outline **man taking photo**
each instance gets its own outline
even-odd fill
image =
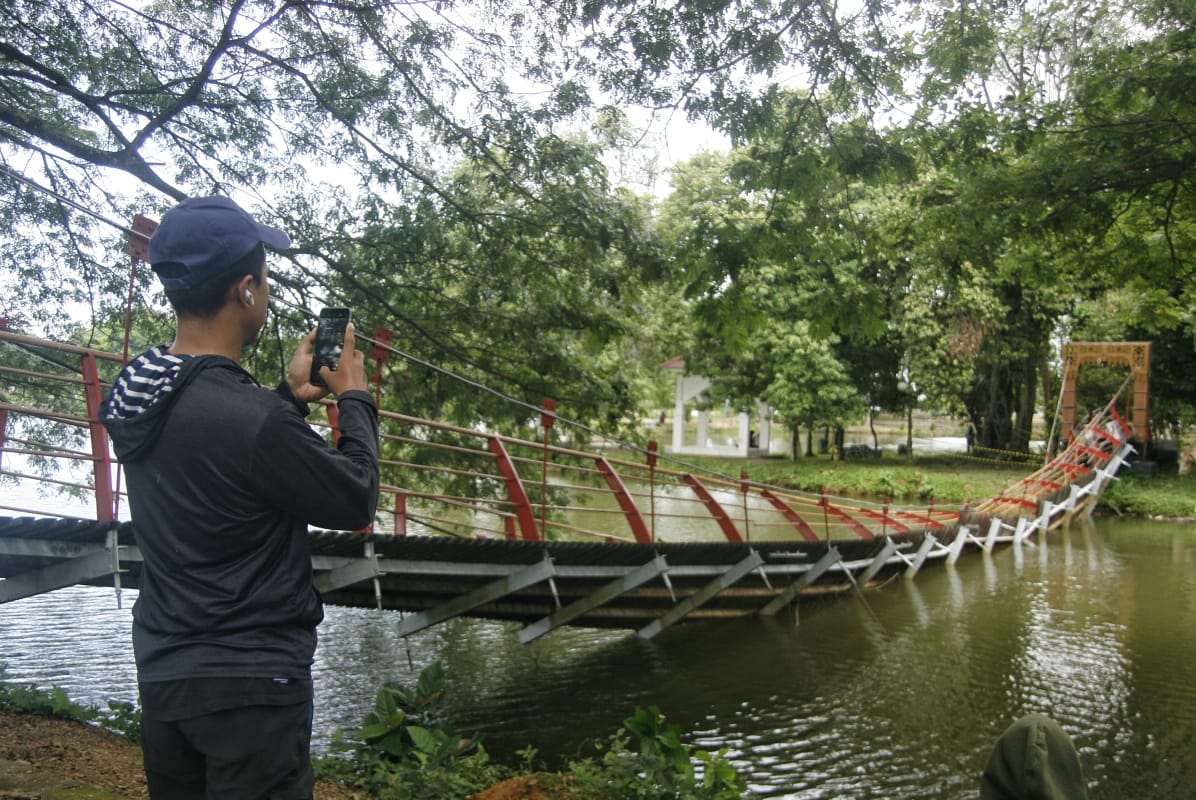
[[[351,324],[347,330],[338,369],[320,369],[327,387],[313,386],[310,373],[315,329],[302,340],[279,387],[266,391],[241,365],[241,350],[256,341],[265,323],[269,297],[265,248],[286,249],[291,241],[283,231],[259,223],[227,197],[190,198],[166,213],[149,243],[150,262],[177,317],[174,343],[152,348],[126,365],[100,412],[127,475],[135,538],[143,557],[139,595],[133,610],[133,639],[142,709],[142,746],[149,791],[155,800],[201,798],[312,798],[314,782],[310,753],[312,693],[311,667],[324,606],[312,584],[308,526],[354,531],[372,524],[379,488],[377,415]],[[308,406],[330,392],[337,398],[341,436],[334,450],[305,423]]]

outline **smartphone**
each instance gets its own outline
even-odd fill
[[[347,308],[325,308],[320,312],[313,354],[310,382],[317,386],[327,386],[319,371],[325,365],[333,370],[337,369],[342,353],[346,329],[351,319],[351,310]]]

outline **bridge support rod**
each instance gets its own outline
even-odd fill
[[[696,475],[686,473],[681,479],[691,487],[697,497],[701,500],[717,523],[728,541],[737,543],[744,541],[734,523],[723,507]]]
[[[379,568],[377,556],[373,552],[372,547],[367,547],[365,556],[359,559],[355,559],[347,564],[333,569],[327,573],[317,575],[314,581],[316,589],[323,593],[329,592],[367,580],[374,579],[386,573]]]
[[[890,539],[886,539],[885,543],[880,552],[877,554],[858,580],[860,587],[865,586],[880,570],[897,550],[897,545]]]
[[[864,539],[871,539],[875,538],[875,534],[866,526],[861,523],[843,510],[826,502],[822,503],[825,512],[847,525],[859,536]]]
[[[963,548],[969,539],[976,542],[980,541],[973,536],[969,527],[961,523],[954,539],[949,547],[950,551],[947,558],[947,564],[955,564],[958,560],[962,553]]]
[[[499,437],[490,436],[487,443],[495,457],[498,468],[506,484],[523,540],[538,541],[541,537],[528,495],[513,461]]]
[[[637,636],[642,639],[650,639],[677,622],[707,602],[725,589],[733,585],[755,569],[764,563],[763,558],[753,549],[748,556],[733,566],[713,581],[682,601],[650,623],[637,631]]]
[[[615,497],[627,520],[637,542],[644,543],[652,543],[652,535],[645,524],[642,515],[639,510],[621,478],[606,458],[601,456],[595,459],[596,465]]]
[[[518,632],[519,642],[526,644],[555,629],[568,623],[593,609],[605,604],[666,572],[668,567],[665,557],[657,555],[654,559],[623,576],[608,583],[586,596],[560,609],[552,614],[526,626]]]
[[[937,543],[937,539],[931,533],[926,533],[922,543],[914,558],[913,562],[907,569],[905,573],[905,577],[912,578],[916,576],[931,551]]]
[[[85,397],[88,413],[91,446],[93,459],[93,473],[94,491],[97,517],[99,521],[109,522],[116,520],[116,506],[112,483],[111,458],[109,448],[107,430],[100,421],[100,410],[103,400],[103,388],[99,377],[95,354],[88,352],[81,357],[81,369],[85,385]]]
[[[986,553],[991,553],[996,543],[996,539],[1004,524],[999,517],[993,517],[984,543],[983,548]]]
[[[400,623],[398,631],[401,636],[406,636],[530,586],[552,578],[556,573],[552,559],[546,556],[542,561],[517,571],[426,611],[422,611],[407,617]]]
[[[1027,538],[1037,529],[1038,525],[1037,521],[1032,522],[1024,517],[1019,517],[1016,524],[1013,539],[1014,543],[1020,543]]]
[[[798,531],[807,542],[819,542],[820,538],[803,518],[782,499],[769,490],[765,489],[760,492],[762,497],[770,502]]]
[[[826,553],[807,571],[794,581],[779,595],[762,608],[759,613],[764,616],[773,616],[792,602],[804,587],[811,585],[832,566],[842,560],[840,554],[834,547],[830,547]]]
[[[1130,454],[1136,452],[1135,448],[1127,442],[1115,452],[1109,463],[1102,469],[1097,470],[1091,483],[1077,490],[1076,485],[1071,486],[1073,493],[1077,498],[1082,495],[1091,495],[1091,499],[1087,503],[1086,516],[1091,517],[1096,504],[1096,498],[1100,496],[1104,483],[1108,480],[1116,480],[1116,474],[1123,462],[1128,458]]]

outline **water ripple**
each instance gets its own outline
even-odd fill
[[[955,568],[927,568],[914,582],[899,580],[859,598],[802,606],[799,618],[677,625],[649,643],[625,632],[561,630],[528,646],[518,645],[512,625],[458,620],[402,640],[394,613],[329,608],[316,661],[318,748],[335,728],[359,725],[384,680],[411,682],[420,669],[438,658],[448,670],[450,715],[460,728],[485,730],[487,748],[501,758],[530,743],[552,764],[590,755],[637,708],[656,704],[696,748],[725,752],[761,797],[785,799],[854,798],[974,800],[980,770],[996,737],[1011,721],[1028,712],[1051,713],[1074,737],[1090,781],[1090,800],[1189,796],[1196,783],[1196,682],[1189,680],[1196,649],[1196,537],[1184,526],[1105,520],[1039,544],[961,560]],[[0,606],[0,658],[10,679],[63,687],[77,701],[134,700],[135,678],[129,641],[131,591],[119,610],[112,591],[78,588]]]

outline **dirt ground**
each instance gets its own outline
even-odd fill
[[[472,797],[471,800],[571,800],[575,796],[569,787],[569,779],[560,775],[544,774],[518,776],[502,782]]]
[[[70,797],[110,800],[147,800],[148,796],[139,747],[118,735],[81,722],[40,717],[0,713],[0,798],[15,797],[28,799],[64,797],[63,788],[77,787]],[[530,775],[507,780],[475,796],[472,800],[570,800],[567,779],[552,775]],[[317,782],[314,800],[372,800],[369,796],[334,783]],[[79,785],[99,788],[102,792],[78,791]]]
[[[80,722],[21,715],[0,714],[0,797],[42,797],[69,784],[83,784],[100,788],[117,797],[132,800],[145,800],[148,796],[139,747],[120,736]],[[317,782],[314,800],[367,800],[366,796],[335,784]],[[4,781],[18,785],[5,789]]]

